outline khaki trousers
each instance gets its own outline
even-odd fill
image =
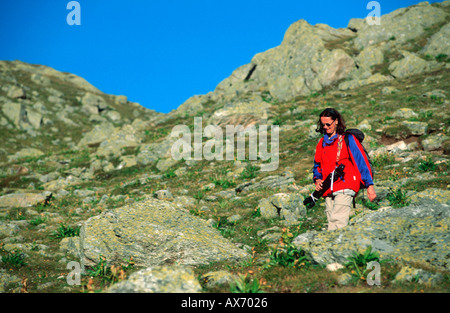
[[[334,195],[334,199],[331,197],[325,197],[326,209],[326,213],[328,221],[328,230],[333,230],[347,226],[349,220],[353,198],[352,196],[345,194],[342,193]]]

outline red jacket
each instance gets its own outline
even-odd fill
[[[350,189],[358,193],[361,183],[367,187],[373,184],[373,179],[369,163],[360,142],[351,134],[347,134],[349,143],[348,147],[344,140],[342,140],[342,146],[339,159],[337,161],[337,157],[339,136],[337,135],[329,140],[321,138],[316,148],[313,173],[314,175],[314,181],[317,179],[324,179],[340,164],[345,164],[344,178],[336,181],[333,186],[333,192],[345,189]],[[331,191],[330,189],[324,193],[324,197],[330,195]]]

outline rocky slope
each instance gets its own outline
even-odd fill
[[[410,274],[437,277],[427,288],[433,291],[448,290],[448,238],[449,177],[448,173],[449,133],[449,44],[450,1],[430,5],[426,2],[384,15],[380,26],[370,26],[362,19],[352,19],[346,29],[335,29],[323,24],[313,26],[302,20],[291,25],[279,46],[256,55],[249,63],[238,68],[209,94],[193,96],[169,114],[161,114],[128,101],[126,96],[106,95],[80,77],[43,66],[0,60],[0,131],[3,137],[0,152],[0,232],[1,250],[0,291],[89,291],[104,286],[85,277],[81,287],[67,286],[63,273],[70,261],[79,262],[85,272],[99,267],[104,257],[108,265],[118,266],[131,261],[141,272],[109,291],[135,291],[201,290],[191,271],[203,277],[203,290],[213,290],[205,279],[222,274],[226,283],[235,280],[235,273],[250,269],[259,280],[267,282],[266,291],[309,291],[315,283],[308,283],[308,275],[319,275],[329,283],[318,291],[328,291],[339,283],[339,277],[313,270],[293,274],[267,265],[273,249],[290,241],[305,252],[311,264],[323,266],[337,262],[341,264],[355,251],[362,252],[370,246],[384,258],[393,260],[386,270],[389,280],[382,281],[386,290],[403,290],[390,278],[408,276],[413,282],[405,288],[416,288]],[[319,137],[315,131],[318,114],[326,107],[335,107],[343,114],[349,127],[357,127],[366,133],[365,145],[375,164],[377,202],[369,205],[360,194],[352,223],[342,231],[327,232],[322,202],[313,210],[306,210],[301,200],[312,191],[311,169],[314,149]],[[203,125],[234,126],[279,126],[279,165],[274,171],[261,171],[268,161],[260,155],[252,161],[248,150],[244,161],[237,158],[219,160],[173,159],[171,151],[177,138],[170,136],[174,126],[187,125],[194,137],[199,135],[194,125],[194,117],[202,117]],[[275,138],[274,128],[268,128],[268,137]],[[22,257],[28,265],[17,266]],[[160,288],[154,286],[156,280],[162,282]],[[276,281],[275,277],[285,277],[283,282]],[[223,267],[231,269],[223,275]]]

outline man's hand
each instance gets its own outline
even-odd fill
[[[318,178],[315,182],[316,187],[315,189],[316,191],[320,191],[323,187],[322,188],[323,182],[323,180],[319,179]]]
[[[375,189],[374,190],[374,185],[370,185],[367,190],[367,194],[370,201],[373,202],[375,200],[376,196]]]

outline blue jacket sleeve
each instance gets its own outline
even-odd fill
[[[370,167],[370,164],[366,156],[363,148],[359,141],[355,139],[354,135],[348,135],[348,144],[349,152],[355,165],[357,169],[361,174],[361,178],[366,188],[367,187],[374,184]]]
[[[319,179],[323,179],[322,172],[321,174],[320,164],[318,162],[314,161],[313,176],[313,180],[315,183],[315,180]]]

